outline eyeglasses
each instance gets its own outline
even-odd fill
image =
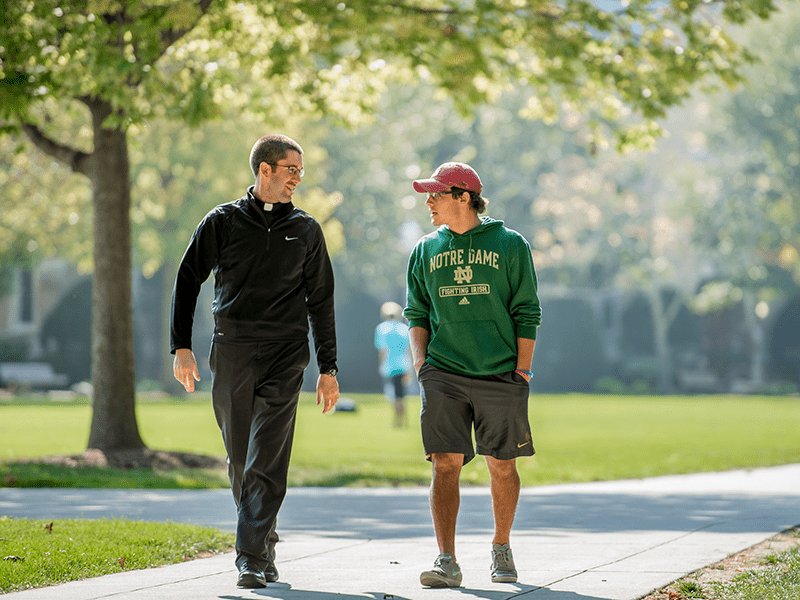
[[[274,163],[266,163],[275,167],[282,167],[286,168],[291,176],[295,176],[304,177],[304,168],[299,169],[292,165],[285,165]]]
[[[448,195],[453,193],[452,189],[447,191],[439,192],[433,192],[435,193],[428,192],[428,194],[427,195],[435,201],[437,201],[444,195]]]

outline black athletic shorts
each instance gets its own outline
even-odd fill
[[[485,376],[468,377],[448,372],[424,362],[419,371],[419,379],[422,402],[421,423],[423,445],[428,461],[433,453],[458,453],[464,455],[464,465],[473,459],[476,454],[487,455],[503,461],[523,456],[530,456],[535,454],[528,417],[529,385],[524,378],[514,372]],[[475,447],[472,442],[473,424],[475,432]]]

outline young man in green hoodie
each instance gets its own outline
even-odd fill
[[[492,548],[492,582],[516,582],[517,574],[508,540],[520,492],[520,481],[515,458],[535,454],[527,414],[531,365],[541,313],[530,246],[520,234],[503,226],[503,222],[480,216],[488,201],[481,196],[482,184],[478,174],[467,164],[450,162],[439,166],[430,178],[413,181],[415,191],[426,194],[432,224],[440,228],[419,240],[410,258],[407,272],[408,296],[404,314],[408,320],[411,349],[422,397],[421,427],[424,450],[433,467],[430,500],[433,523],[440,553],[432,569],[421,573],[419,582],[426,587],[460,587],[462,576],[455,554],[455,531],[460,499],[459,483],[460,469],[478,454],[484,455],[490,473],[495,531]],[[471,444],[474,426],[476,447]]]

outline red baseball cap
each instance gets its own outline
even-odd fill
[[[434,172],[430,178],[414,181],[413,186],[416,191],[420,193],[433,193],[446,191],[453,187],[480,193],[482,189],[482,183],[476,171],[466,163],[448,162],[439,166]]]

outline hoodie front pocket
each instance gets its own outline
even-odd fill
[[[502,338],[495,322],[490,320],[482,321],[468,321],[448,323],[441,326],[430,345],[438,354],[445,356],[469,370],[482,372],[493,371],[516,354],[515,348]]]

